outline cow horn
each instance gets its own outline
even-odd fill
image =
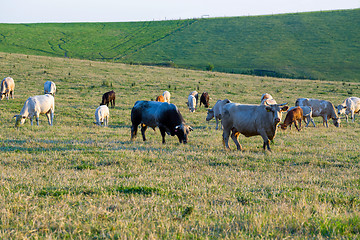
[[[20,115],[14,115],[13,118],[17,117],[18,116]]]
[[[189,126],[189,130],[192,131],[194,130],[193,127]]]
[[[180,127],[180,125],[178,125],[174,128],[177,129],[181,128]]]
[[[279,106],[283,106],[288,104],[288,102],[281,104],[277,105]]]

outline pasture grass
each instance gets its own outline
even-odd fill
[[[258,104],[263,93],[268,92],[279,102],[288,102],[292,107],[297,97],[310,97],[326,99],[337,105],[347,97],[360,95],[359,83],[283,79],[154,67],[134,66],[112,63],[0,53],[0,72],[3,77],[10,76],[15,79],[15,99],[0,101],[0,152],[0,239],[86,238],[108,239],[257,239],[261,238],[322,239],[358,238],[360,231],[360,196],[359,152],[360,120],[350,123],[342,122],[341,128],[335,128],[331,123],[329,128],[323,128],[320,119],[315,119],[317,126],[304,129],[300,132],[295,130],[279,131],[272,145],[272,152],[263,152],[261,137],[239,138],[244,150],[240,152],[235,150],[235,145],[230,143],[232,151],[224,151],[222,143],[222,131],[215,131],[215,121],[205,122],[206,108],[200,107],[194,114],[187,111],[185,103],[190,90],[208,91],[211,97],[211,107],[219,99],[228,98],[234,102]],[[147,131],[148,142],[143,142],[140,135],[134,142],[130,141],[130,112],[135,101],[154,99],[165,90],[172,92],[171,101],[178,106],[186,121],[196,129],[190,135],[188,145],[181,145],[175,137],[166,136],[166,144],[162,144],[159,129]],[[28,119],[19,129],[14,128],[14,120],[12,116],[19,113],[28,96],[43,94],[43,82],[51,80],[57,84],[58,91],[55,97],[54,127],[49,127],[45,116],[40,116],[40,126],[30,126]],[[109,128],[94,126],[94,113],[101,100],[102,94],[113,89],[116,93],[116,107],[110,109]]]

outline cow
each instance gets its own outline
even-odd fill
[[[100,105],[104,105],[108,106],[109,104],[110,103],[111,103],[111,107],[114,107],[115,105],[115,93],[112,89],[112,91],[107,92],[103,94],[102,99],[102,103],[101,101]]]
[[[161,102],[165,102],[164,96],[160,95],[158,97],[157,95],[156,101]]]
[[[200,98],[200,107],[202,103],[207,109],[209,106],[209,102],[210,98],[208,93],[207,92],[203,92]]]
[[[188,101],[187,104],[190,112],[194,112],[196,111],[196,107],[197,103],[196,99],[193,95],[189,95],[188,97]]]
[[[54,97],[56,90],[56,86],[54,82],[50,81],[46,81],[44,84],[44,94],[52,94]]]
[[[340,119],[337,114],[334,106],[331,102],[324,100],[315,99],[303,98],[298,98],[295,103],[295,106],[308,106],[312,108],[313,116],[314,117],[322,117],[323,119],[323,125],[327,127],[328,127],[328,119],[332,118],[333,122],[333,123],[336,127],[340,127]],[[315,123],[314,126],[315,128]]]
[[[14,95],[13,97],[15,85],[13,78],[9,77],[5,78],[4,78],[1,83],[1,100],[3,100],[5,96],[6,97],[8,101],[9,98],[9,94],[13,100],[14,99]]]
[[[303,113],[303,119],[306,124],[306,126],[307,128],[310,122],[311,122],[315,128],[315,124],[314,121],[312,117],[312,111],[311,107],[307,106],[298,106],[302,109]],[[296,106],[294,107],[290,107],[288,111],[292,110],[292,109],[296,108]]]
[[[136,137],[139,123],[141,126],[141,130],[143,141],[146,141],[145,132],[148,126],[154,129],[154,131],[157,126],[159,128],[162,136],[162,143],[165,144],[165,134],[178,137],[180,143],[186,144],[188,141],[188,136],[191,130],[193,132],[193,128],[186,124],[179,110],[174,104],[170,104],[166,102],[146,101],[137,101],[134,105],[131,111],[131,120],[132,124],[131,131],[131,140],[134,140]]]
[[[169,91],[164,91],[162,95],[163,95],[165,102],[170,103],[170,101],[171,95]]]
[[[287,126],[290,126],[290,130],[293,122],[295,126],[298,131],[302,130],[301,129],[301,123],[303,116],[303,111],[301,107],[295,107],[287,112],[287,114],[283,123],[282,123],[278,125],[282,128],[280,129],[286,130]],[[297,123],[298,121],[299,125],[298,127]]]
[[[266,93],[264,93],[261,98],[261,105],[265,105],[266,102],[268,105],[273,104],[277,104],[277,103],[270,94]]]
[[[39,124],[39,116],[40,114],[44,114],[47,116],[48,120],[50,126],[53,126],[53,121],[55,106],[54,98],[51,94],[47,94],[45,95],[41,95],[30,97],[25,102],[20,114],[13,116],[17,118],[16,119],[15,127],[18,127],[25,122],[26,118],[30,118],[31,125],[33,125],[33,117],[35,116],[37,124],[38,126]]]
[[[96,109],[95,114],[95,124],[101,126],[103,124],[104,127],[108,126],[109,116],[109,108],[105,105],[101,105]]]
[[[360,113],[360,98],[356,97],[350,97],[346,99],[345,98],[344,102],[336,107],[338,111],[338,115],[343,114],[345,114],[346,118],[346,122],[348,122],[348,115],[351,114],[351,117],[353,124],[355,120],[355,113]]]
[[[194,96],[196,100],[196,105],[198,102],[198,92],[197,91],[193,91],[188,95],[190,95]]]
[[[261,105],[251,105],[235,103],[228,103],[223,108],[222,120],[223,130],[223,142],[226,149],[230,149],[228,144],[230,133],[232,139],[235,143],[238,150],[243,150],[238,140],[239,135],[242,134],[247,137],[259,135],[263,138],[263,150],[267,148],[270,152],[269,140],[273,140],[276,134],[277,126],[281,120],[282,112],[286,112],[289,106],[284,106],[288,103],[281,104]]]
[[[208,109],[207,118],[206,116],[206,121],[210,121],[211,119],[215,117],[216,123],[216,128],[214,129],[218,130],[218,124],[222,117],[221,118],[222,110],[223,106],[228,103],[231,103],[231,101],[227,99],[223,99],[225,100],[218,100],[212,109]],[[222,129],[222,124],[220,124],[220,129]]]

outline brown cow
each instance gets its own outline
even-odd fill
[[[284,123],[280,124],[281,129],[286,130],[287,126],[290,126],[290,130],[293,122],[295,126],[298,131],[302,130],[301,129],[301,123],[303,116],[303,111],[301,107],[296,107],[288,111],[288,112],[285,118]],[[299,126],[298,128],[297,122],[298,120]]]
[[[102,97],[102,101],[100,105],[107,105],[107,107],[109,103],[111,103],[111,107],[114,107],[115,105],[115,93],[114,91],[111,91],[104,93]]]
[[[165,100],[164,96],[160,95],[158,97],[157,95],[156,101],[161,102],[165,102]]]
[[[203,104],[207,109],[209,106],[209,100],[210,98],[208,93],[207,92],[203,92],[200,98],[200,107],[203,102]]]

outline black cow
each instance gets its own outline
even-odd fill
[[[203,104],[207,109],[209,106],[209,100],[210,98],[208,93],[207,92],[203,92],[200,98],[200,107],[203,102]]]
[[[111,91],[104,93],[102,97],[102,101],[100,105],[107,105],[107,107],[109,103],[111,103],[111,107],[114,107],[115,105],[115,93],[114,91]]]
[[[162,137],[162,143],[165,143],[165,133],[172,136],[176,135],[178,138],[180,143],[187,143],[189,133],[194,129],[186,124],[181,114],[178,109],[174,104],[170,104],[166,102],[146,101],[137,101],[132,109],[131,114],[132,127],[131,128],[131,141],[137,136],[138,125],[141,124],[141,130],[143,141],[146,141],[145,132],[148,126],[154,129],[154,131],[156,127],[159,127]]]

